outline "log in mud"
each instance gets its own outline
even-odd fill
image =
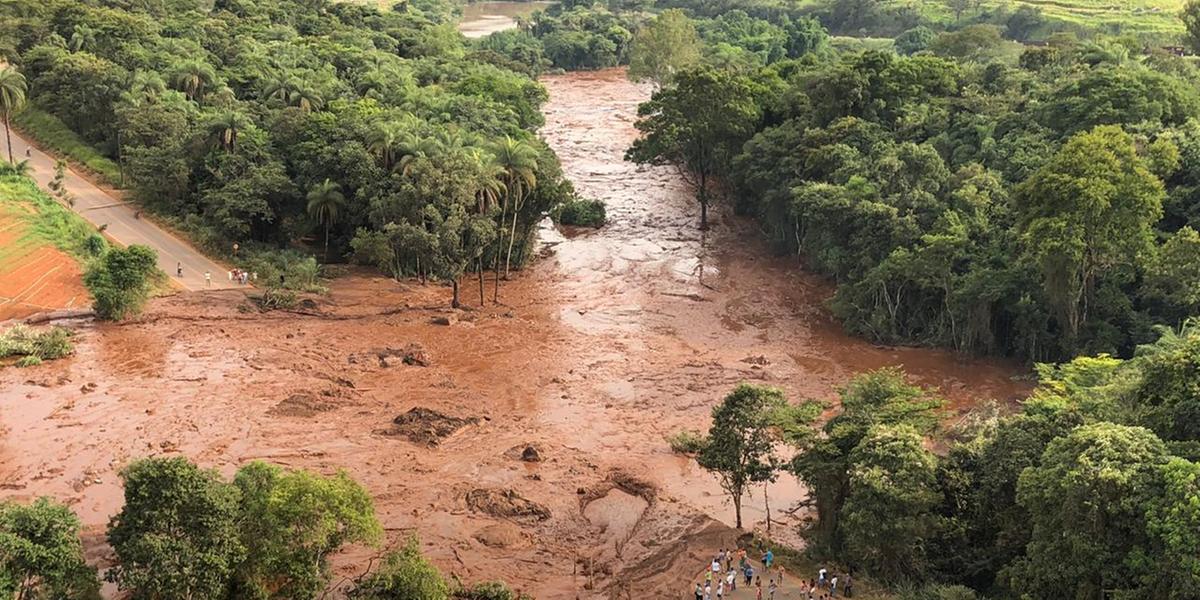
[[[639,168],[620,159],[633,136],[636,107],[651,91],[610,70],[548,77],[545,136],[582,194],[608,202],[609,226],[552,241],[552,251],[504,285],[501,305],[475,306],[440,325],[451,290],[358,273],[334,281],[332,295],[317,302],[322,319],[289,314],[248,319],[245,294],[234,290],[181,295],[153,300],[145,317],[126,325],[83,325],[75,356],[31,369],[0,369],[0,476],[3,498],[24,499],[47,494],[72,505],[88,528],[89,554],[101,567],[108,561],[100,533],[123,500],[117,470],[136,457],[180,454],[227,474],[255,459],[328,473],[344,468],[371,491],[391,545],[416,532],[434,563],[466,580],[501,579],[538,598],[609,597],[674,597],[690,589],[687,582],[716,547],[733,542],[732,510],[712,478],[668,449],[664,436],[684,428],[706,428],[711,407],[739,381],[779,385],[792,399],[825,398],[857,371],[902,364],[916,382],[940,388],[956,411],[991,398],[1008,403],[1026,391],[1015,366],[932,350],[877,347],[843,333],[822,307],[832,288],[799,270],[795,258],[773,258],[752,234],[754,224],[717,213],[710,231],[698,232],[699,208],[669,168]],[[430,445],[389,433],[397,417],[417,408],[471,420]],[[479,509],[480,490],[499,490],[539,508],[539,518],[518,519]],[[424,366],[361,357],[411,343],[434,357]],[[804,495],[799,485],[786,478],[771,488],[774,513],[784,512]],[[356,549],[335,558],[340,574],[359,573],[376,550]],[[615,472],[655,488],[652,502],[613,482]],[[746,520],[761,520],[761,489],[746,499]],[[512,448],[536,447],[539,460],[524,460]]]

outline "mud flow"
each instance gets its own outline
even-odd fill
[[[255,459],[328,473],[343,469],[370,489],[391,544],[415,532],[436,565],[468,581],[500,578],[539,598],[668,597],[690,590],[689,580],[718,546],[731,546],[733,511],[712,478],[687,459],[671,454],[663,438],[679,429],[706,429],[711,407],[739,381],[779,385],[791,399],[828,397],[855,372],[902,364],[917,382],[942,389],[956,411],[989,399],[1009,402],[1024,391],[1011,364],[965,360],[947,352],[876,347],[845,335],[822,307],[831,289],[801,271],[795,258],[772,258],[753,234],[753,224],[719,214],[710,232],[697,231],[698,209],[670,168],[640,168],[621,161],[632,138],[636,107],[651,91],[614,70],[549,77],[545,134],[581,193],[607,201],[610,226],[567,236],[546,230],[544,258],[501,287],[501,304],[448,313],[449,289],[396,282],[363,272],[342,278],[304,314],[245,310],[245,293],[233,290],[158,298],[137,322],[119,325],[80,323],[77,355],[30,369],[0,369],[0,496],[19,500],[47,494],[72,504],[88,528],[89,555],[103,567],[109,559],[102,542],[104,525],[121,504],[120,467],[136,457],[182,454],[227,474]],[[805,490],[785,476],[769,489],[775,534],[784,535],[806,515],[792,509]],[[340,575],[357,574],[376,550],[356,549],[336,558]],[[758,488],[744,501],[747,526],[763,522],[763,493]],[[469,283],[463,297],[477,298]]]

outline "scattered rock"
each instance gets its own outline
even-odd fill
[[[493,548],[518,548],[526,545],[527,537],[518,527],[510,523],[496,523],[487,526],[475,533],[473,537],[484,545]]]
[[[754,365],[759,365],[761,366],[770,364],[770,361],[766,357],[762,355],[756,356],[750,356],[742,359],[741,362]]]
[[[89,382],[84,384],[84,385],[80,387],[80,392],[85,394],[93,391],[97,389],[98,385],[92,382]]]
[[[453,315],[448,315],[446,316],[442,316],[436,317],[431,320],[431,323],[436,325],[449,326],[453,325],[458,322],[458,318]]]
[[[466,496],[467,505],[473,510],[498,517],[517,519],[529,519],[540,521],[550,518],[551,514],[548,508],[523,497],[515,491],[510,489],[481,488],[470,491]]]
[[[432,447],[437,445],[443,440],[466,426],[478,423],[481,420],[477,417],[454,417],[429,409],[421,407],[414,407],[407,412],[396,417],[393,421],[394,427],[386,434],[403,436],[416,443],[421,443]]]
[[[334,410],[339,405],[306,393],[297,393],[290,396],[267,411],[269,415],[283,417],[310,418],[322,413]]]
[[[539,462],[542,460],[541,455],[538,449],[531,445],[527,445],[522,451],[521,456],[521,460],[527,462]]]

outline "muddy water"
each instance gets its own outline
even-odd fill
[[[492,33],[509,29],[516,27],[516,19],[530,16],[535,10],[542,10],[555,3],[547,1],[486,1],[467,4],[463,9],[463,14],[457,29],[467,38],[479,38],[484,37]]]
[[[826,398],[855,372],[900,363],[921,383],[939,387],[958,409],[986,399],[1010,401],[1024,391],[1011,364],[964,360],[947,352],[876,347],[843,334],[822,308],[830,287],[800,272],[794,259],[771,258],[751,233],[752,224],[718,214],[709,233],[697,232],[698,210],[669,168],[638,168],[620,160],[633,135],[634,109],[650,90],[626,81],[618,70],[547,78],[546,136],[582,193],[607,201],[611,224],[603,229],[549,238],[545,257],[502,288],[501,303],[458,313],[454,326],[433,325],[431,318],[445,316],[449,289],[396,282],[362,273],[338,279],[314,315],[248,312],[244,295],[235,289],[154,300],[141,321],[119,325],[80,325],[77,356],[31,369],[0,369],[0,497],[24,499],[46,494],[71,504],[86,524],[90,556],[102,567],[111,560],[102,543],[103,527],[121,503],[120,466],[140,456],[184,455],[227,475],[254,458],[329,473],[343,468],[370,489],[391,545],[416,532],[435,564],[467,581],[503,578],[540,598],[676,596],[714,548],[732,543],[732,510],[711,477],[669,451],[663,437],[682,428],[704,428],[711,406],[740,380],[781,386],[791,398]],[[392,419],[416,406],[478,420],[431,447],[392,434]],[[548,518],[500,516],[465,500],[477,490],[509,490],[549,511]],[[776,519],[804,495],[800,486],[786,478],[769,488]],[[377,356],[409,344],[422,345],[431,362],[424,368]],[[381,549],[355,549],[337,558],[338,573],[353,576]],[[747,524],[762,522],[763,491],[755,489],[745,508]],[[519,460],[526,444],[539,448],[541,462]],[[783,534],[796,517],[786,517],[774,529]]]

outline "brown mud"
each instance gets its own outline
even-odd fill
[[[711,408],[736,382],[749,381],[781,386],[791,399],[827,397],[857,371],[902,364],[916,382],[940,388],[957,411],[991,398],[1007,403],[1025,393],[1014,364],[966,359],[945,351],[878,347],[844,334],[822,307],[831,286],[799,271],[795,258],[772,258],[754,236],[752,223],[718,214],[710,232],[697,232],[698,209],[668,168],[639,168],[621,161],[638,104],[650,91],[613,70],[545,78],[550,94],[544,133],[582,194],[607,201],[610,225],[566,239],[546,230],[547,256],[501,287],[501,305],[460,311],[449,327],[430,322],[448,315],[449,288],[424,287],[359,273],[334,281],[333,292],[305,314],[245,312],[246,294],[232,289],[155,299],[138,321],[121,325],[81,323],[76,355],[31,369],[0,369],[0,497],[23,499],[47,494],[72,505],[88,528],[89,557],[107,565],[102,529],[122,502],[118,469],[136,457],[180,454],[229,475],[241,464],[256,459],[327,473],[342,469],[369,488],[391,545],[416,532],[436,565],[468,581],[503,579],[539,598],[678,597],[713,550],[732,543],[732,509],[711,477],[668,449],[663,437],[682,428],[704,428]],[[784,512],[804,495],[797,482],[785,477],[770,489],[777,534],[797,519]],[[431,443],[394,434],[396,417],[416,409],[417,432],[442,433],[446,419],[472,419]],[[376,550],[354,549],[336,559],[340,576],[360,573]],[[744,509],[747,525],[763,522],[761,490],[755,490]],[[427,367],[403,362],[388,348],[421,348]],[[538,460],[521,460],[526,446],[535,448]]]

